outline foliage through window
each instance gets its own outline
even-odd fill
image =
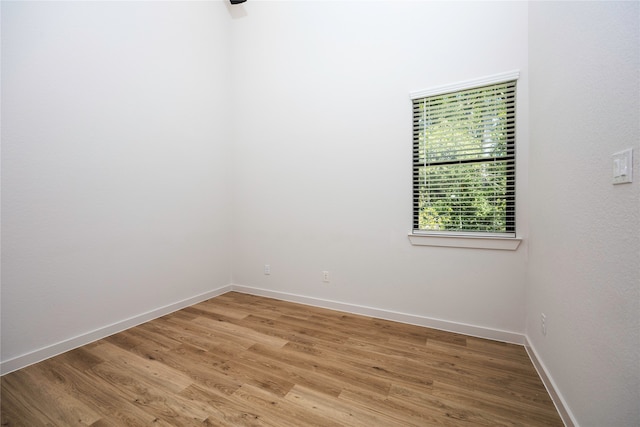
[[[516,80],[510,81],[413,99],[413,233],[476,233],[515,236],[515,98]]]

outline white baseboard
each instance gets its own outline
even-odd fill
[[[305,296],[233,284],[231,286],[233,291],[255,295],[262,296],[324,308],[404,323],[420,326],[482,338],[521,345],[525,345],[525,336],[519,333],[482,327],[421,316],[390,311],[382,309]]]
[[[0,375],[3,375],[79,347],[138,325],[173,312],[228,292],[232,289],[232,285],[227,285],[220,288],[197,295],[193,297],[152,310],[89,332],[33,351],[13,358],[5,361],[0,362]]]
[[[305,296],[234,284],[230,284],[220,288],[155,309],[89,332],[13,358],[0,363],[0,376],[87,344],[181,309],[223,294],[232,291],[273,298],[318,307],[421,326],[492,340],[523,345],[555,405],[566,427],[579,427],[574,417],[551,377],[526,336],[519,333],[482,327],[456,322],[397,312],[376,308]]]
[[[345,312],[421,326],[492,340],[523,345],[551,398],[560,416],[566,427],[580,427],[561,394],[557,390],[555,383],[526,336],[518,333],[487,328],[461,323],[402,313],[369,307],[275,291],[234,284],[231,286],[233,291],[283,300],[318,307],[326,308]]]
[[[579,427],[579,426],[562,395],[558,391],[558,389],[544,364],[539,357],[535,349],[531,344],[527,336],[525,334],[525,343],[524,347],[548,392],[560,416],[566,427]]]

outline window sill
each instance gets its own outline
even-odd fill
[[[463,248],[484,249],[501,250],[516,251],[522,240],[521,238],[487,237],[449,236],[410,234],[408,236],[412,245],[417,246],[427,246],[448,247]]]

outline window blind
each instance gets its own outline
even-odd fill
[[[414,233],[479,233],[515,237],[515,114],[516,80],[509,81],[413,99],[413,223]]]

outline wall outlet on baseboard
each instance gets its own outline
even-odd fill
[[[546,315],[543,313],[541,313],[541,318],[540,316],[541,322],[541,331],[544,336],[546,336],[547,332]]]
[[[322,281],[325,283],[329,283],[330,281],[329,276],[329,272],[327,271],[322,271]]]

